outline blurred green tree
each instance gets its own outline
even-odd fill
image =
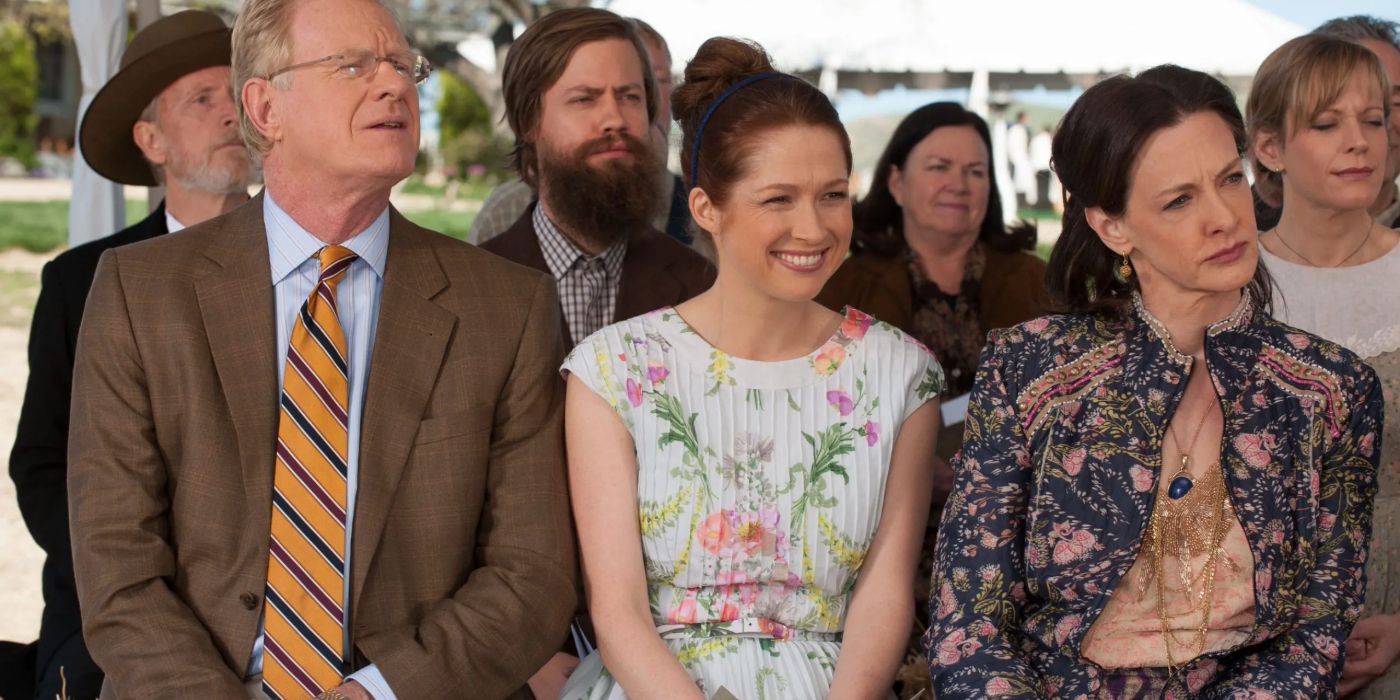
[[[35,53],[35,43],[26,29],[19,21],[0,19],[0,158],[15,158],[28,167],[35,166],[33,135],[38,118],[34,112],[37,95],[38,69]]]
[[[453,72],[445,71],[439,75],[441,86],[436,108],[439,114],[440,147],[443,165],[457,178],[489,176],[498,177],[507,173],[507,158],[512,142],[495,130],[490,109],[473,88]]]

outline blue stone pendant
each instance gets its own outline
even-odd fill
[[[1195,484],[1189,476],[1182,475],[1174,478],[1170,484],[1168,495],[1173,500],[1178,500],[1186,496]]]

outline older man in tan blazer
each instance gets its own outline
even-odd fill
[[[70,494],[77,580],[89,648],[108,676],[107,698],[492,698],[509,696],[552,654],[574,607],[574,565],[562,460],[558,304],[552,279],[406,222],[388,203],[389,188],[411,171],[417,147],[417,83],[428,73],[385,8],[373,0],[248,0],[235,26],[233,72],[245,137],[263,156],[267,189],[246,206],[179,234],[107,252],[99,268],[79,340],[74,386]]]

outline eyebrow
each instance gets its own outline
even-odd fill
[[[590,85],[577,85],[567,89],[566,92],[573,93],[582,93],[590,95],[600,95],[606,93],[610,88]],[[641,90],[643,86],[639,83],[626,83],[611,88],[616,91]]]
[[[1162,190],[1155,196],[1160,197],[1175,194],[1189,192],[1199,188],[1194,182],[1185,182]],[[1230,161],[1216,173],[1215,178],[1218,179],[1224,176],[1232,170],[1236,170],[1241,168],[1239,159],[1235,158]]]
[[[934,154],[930,154],[925,158],[950,163],[957,163],[955,159],[945,156]],[[963,164],[967,166],[985,166],[986,162],[979,159],[977,160],[973,160]]]
[[[769,183],[759,188],[759,191],[772,190],[779,190],[788,191],[801,189],[800,185],[792,183]],[[844,177],[831,180],[821,185],[819,189],[827,189],[835,187],[849,187],[849,177]]]

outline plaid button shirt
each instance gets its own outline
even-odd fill
[[[563,311],[573,342],[577,343],[613,321],[621,278],[622,265],[627,246],[625,240],[616,241],[598,256],[591,256],[581,250],[561,232],[545,214],[542,206],[536,206],[533,215],[533,224],[548,268],[557,281]]]

